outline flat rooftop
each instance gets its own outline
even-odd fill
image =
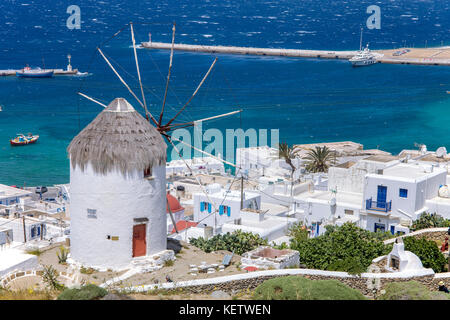
[[[363,160],[370,161],[381,162],[386,163],[391,161],[398,160],[399,158],[398,156],[388,155],[373,155],[368,157],[363,159]]]
[[[446,172],[446,170],[442,168],[434,168],[432,173],[431,171],[431,167],[418,164],[399,164],[389,168],[384,169],[383,175],[387,176],[391,176],[404,178],[411,179],[415,179],[444,172]]]
[[[6,185],[0,184],[0,198],[5,198],[14,197],[31,195],[33,193],[30,191],[18,188],[12,187]]]
[[[338,191],[335,195],[330,191],[321,191],[315,190],[313,193],[307,192],[302,193],[295,197],[303,200],[310,199],[315,199],[330,202],[332,198],[336,197],[336,201],[339,203],[344,203],[361,206],[363,202],[363,193],[341,192]]]
[[[314,150],[316,147],[326,147],[335,152],[337,157],[353,156],[362,155],[390,155],[390,153],[382,150],[376,149],[372,149],[364,150],[362,144],[351,141],[344,141],[340,142],[328,142],[308,144],[304,144],[294,145],[294,150],[299,157],[304,157],[310,150]]]

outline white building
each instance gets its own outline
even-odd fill
[[[123,98],[118,98],[113,101],[86,127],[74,138],[68,148],[70,159],[70,177],[71,257],[76,263],[100,269],[126,269],[136,257],[153,255],[165,250],[167,245],[166,182],[166,145],[158,131],[152,126]]]
[[[191,237],[195,238],[208,236],[208,230],[212,229],[212,233],[231,233],[237,230],[254,233],[259,235],[270,242],[274,241],[275,243],[288,242],[287,234],[290,226],[299,220],[286,215],[287,210],[280,210],[279,206],[269,205],[267,206],[261,202],[261,197],[258,193],[246,191],[243,194],[243,203],[241,211],[241,195],[240,191],[229,191],[216,184],[212,184],[207,187],[207,196],[203,193],[194,193],[194,215],[193,222],[197,223],[197,227],[192,227],[175,236],[180,239],[185,240]]]
[[[192,175],[191,168],[194,174],[203,173],[212,173],[225,174],[224,163],[212,157],[194,157],[196,158],[181,160],[183,159],[175,160],[166,163],[166,174],[169,175]],[[186,166],[186,162],[190,168],[190,169]]]
[[[224,189],[218,184],[211,184],[206,187],[207,195],[201,192],[193,194],[194,206],[194,221],[204,225],[215,227],[231,221],[237,220],[241,218],[241,193],[238,191]],[[247,192],[247,191],[243,193],[243,208],[246,208],[258,210],[261,206],[261,198],[257,193]],[[213,214],[216,210],[219,214]]]
[[[304,192],[294,197],[295,203],[294,211],[301,216],[305,223],[310,226],[314,235],[321,234],[326,224],[335,224],[339,225],[347,221],[355,223],[362,228],[372,231],[388,231],[394,233],[410,232],[408,226],[423,212],[429,210],[429,201],[436,197],[440,186],[445,184],[447,171],[442,168],[438,168],[417,162],[402,163],[397,157],[385,155],[372,156],[354,163],[346,163],[329,169],[329,191],[321,191],[312,189]]]
[[[446,178],[447,172],[442,168],[433,168],[433,166],[428,166],[415,162],[417,163],[402,163],[386,169],[377,174],[369,174],[365,176],[364,199],[365,203],[363,207],[361,219],[361,225],[367,229],[373,231],[381,230],[395,232],[395,226],[400,224],[400,219],[406,219],[411,221],[416,220],[419,215],[427,210],[426,201],[437,196],[439,188],[446,183]]]
[[[1,184],[0,185],[0,205],[10,206],[16,204],[18,204],[22,198],[30,196],[32,192],[22,189]]]
[[[247,173],[249,177],[260,177],[262,176],[271,177],[290,178],[292,172],[291,168],[284,159],[279,157],[279,150],[277,149],[266,146],[257,146],[259,147],[237,148],[236,151],[236,166],[240,168],[242,173]],[[295,158],[291,160],[296,169],[294,173],[294,180],[298,179],[302,171],[301,168],[302,160],[298,158]]]

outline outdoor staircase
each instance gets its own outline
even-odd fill
[[[132,262],[131,263],[132,268],[137,270],[140,272],[149,272],[161,269],[163,265],[152,258],[147,256],[142,256],[144,257],[139,257],[133,258]]]

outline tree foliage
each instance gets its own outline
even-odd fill
[[[405,237],[403,239],[405,250],[409,251],[413,253],[419,257],[422,263],[425,268],[431,268],[437,273],[445,271],[446,262],[446,258],[440,251],[438,246],[434,241],[423,238],[418,239],[413,237]]]
[[[329,226],[324,234],[318,237],[305,239],[303,231],[299,230],[291,231],[290,235],[294,237],[291,240],[291,249],[298,250],[300,254],[300,262],[309,268],[325,270],[342,271],[357,274],[365,271],[371,263],[374,258],[387,254],[390,249],[379,239],[377,235],[371,232],[360,228],[353,224],[348,222],[340,226]],[[296,225],[298,230],[299,225]]]
[[[355,290],[336,280],[310,280],[303,277],[295,276],[290,276],[271,279],[265,281],[254,290],[253,299],[262,300],[364,300],[366,299],[359,291]]]
[[[418,219],[414,221],[410,229],[413,231],[429,228],[446,227],[450,227],[450,220],[446,219],[445,219],[441,216],[435,213],[431,213],[423,212],[418,218]]]
[[[291,167],[292,172],[294,172],[296,169],[291,160],[295,157],[294,153],[293,152],[293,148],[288,145],[288,144],[284,142],[279,144],[279,157],[284,159],[287,164]]]
[[[334,152],[325,146],[322,147],[316,146],[315,149],[309,151],[305,157],[306,163],[306,170],[313,173],[320,172],[327,172],[330,165],[333,165],[336,161]]]
[[[244,232],[240,230],[237,230],[232,233],[227,232],[226,234],[219,234],[207,240],[202,237],[196,239],[192,238],[189,239],[189,242],[193,245],[208,253],[212,251],[223,250],[234,251],[236,254],[241,255],[246,252],[250,251],[262,245],[267,245],[267,241],[263,239],[258,235],[250,232]]]

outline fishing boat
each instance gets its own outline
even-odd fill
[[[54,72],[52,71],[47,71],[42,69],[38,67],[38,68],[31,69],[29,66],[25,67],[20,71],[16,71],[16,76],[20,77],[29,78],[48,78],[53,77]]]
[[[39,135],[33,135],[30,133],[26,136],[22,134],[18,134],[16,138],[10,140],[10,144],[13,146],[19,146],[23,145],[32,144],[36,142],[39,138]]]

